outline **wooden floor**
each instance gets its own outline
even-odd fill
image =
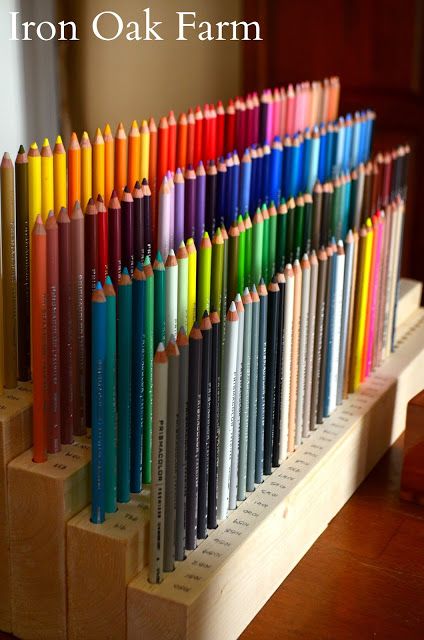
[[[400,438],[375,468],[309,551],[259,613],[242,635],[240,640],[369,640],[424,640],[424,508],[400,501],[399,496],[403,438]],[[419,429],[424,433],[424,393],[415,399],[408,412],[408,428]],[[0,632],[0,640],[13,637]]]

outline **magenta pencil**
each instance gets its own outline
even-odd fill
[[[287,107],[287,100],[286,93],[284,87],[280,91],[281,96],[280,119],[280,134],[281,140],[283,140],[286,133],[286,129]]]
[[[376,236],[376,240],[375,261],[373,265],[372,281],[371,302],[368,345],[367,346],[367,355],[365,373],[366,377],[371,373],[373,360],[373,352],[376,334],[376,326],[377,310],[379,295],[379,278],[381,262],[383,241],[384,220],[380,211],[374,216],[375,222],[373,225]]]
[[[254,142],[253,133],[254,135],[254,107],[252,98],[250,93],[248,94],[246,100],[246,143],[245,147],[250,147]]]
[[[273,121],[272,134],[270,142],[276,137],[280,135],[281,113],[281,95],[279,89],[275,86],[273,94]]]
[[[273,95],[271,89],[267,90],[268,96],[268,110],[267,114],[266,133],[266,143],[271,144],[273,138],[274,112],[274,106]]]
[[[254,113],[253,117],[254,129],[252,135],[253,139],[252,144],[258,144],[259,142],[258,137],[259,139],[259,117],[260,105],[258,95],[256,91],[252,95],[252,100]]]

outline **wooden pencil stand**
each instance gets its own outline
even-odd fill
[[[424,368],[424,309],[415,312],[400,328],[397,351],[361,387],[357,393],[353,394],[279,467],[204,541],[158,585],[149,585],[146,569],[129,583],[127,600],[128,640],[234,639],[238,636],[311,546],[391,444],[396,440],[404,428],[408,400],[422,388],[422,372]]]
[[[91,447],[88,438],[77,438],[73,444],[63,446],[60,452],[49,456],[47,462],[37,464],[32,461],[32,451],[28,450],[10,463],[8,467],[10,534],[12,601],[12,628],[15,635],[25,640],[65,640],[67,636],[66,527],[67,521],[83,509],[90,502],[90,465]]]
[[[90,506],[69,521],[67,528],[68,611],[68,639],[73,640],[94,640],[98,638],[118,640],[126,640],[126,596],[128,583],[148,562],[149,504],[149,496],[147,491],[140,495],[134,495],[128,504],[119,504],[117,512],[107,515],[105,521],[102,525],[90,523]]]
[[[9,549],[9,521],[7,473],[7,464],[30,447],[32,440],[32,385],[28,383],[19,383],[18,388],[11,390],[5,390],[4,394],[0,396],[0,526],[0,629],[10,633],[12,629],[11,596],[11,590],[10,579],[11,569]]]

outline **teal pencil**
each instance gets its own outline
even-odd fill
[[[152,440],[152,411],[153,389],[153,362],[154,352],[153,348],[154,336],[154,279],[152,267],[149,257],[147,256],[144,262],[144,273],[146,277],[145,294],[145,360],[144,383],[144,405],[143,428],[143,448],[142,477],[143,483],[149,484],[151,480]]]
[[[131,426],[131,380],[132,358],[132,282],[127,268],[124,268],[118,286],[118,415],[118,472],[117,495],[118,502],[128,502],[130,497],[130,448]]]
[[[105,280],[104,291],[106,298],[106,334],[107,338],[105,372],[105,468],[106,472],[105,483],[105,509],[107,513],[114,513],[116,510],[117,494],[117,458],[116,454],[117,428],[116,385],[116,296],[110,276],[107,276]]]

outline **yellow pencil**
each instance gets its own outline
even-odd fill
[[[96,200],[99,194],[104,200],[105,196],[105,143],[100,128],[97,128],[92,148],[93,158],[93,180],[92,197]]]
[[[54,207],[54,189],[53,166],[53,155],[48,138],[45,138],[43,144],[41,152],[41,213],[43,222],[46,222],[49,213]]]
[[[103,136],[105,145],[105,195],[104,202],[106,207],[108,206],[114,186],[114,138],[109,124],[106,124]]]
[[[188,285],[187,308],[187,331],[189,334],[196,319],[196,281],[197,259],[197,253],[193,238],[189,238],[186,244],[186,248],[188,255]]]
[[[127,173],[128,171],[127,184],[131,192],[132,191],[136,182],[140,179],[139,173],[141,164],[140,163],[141,154],[140,151],[141,148],[140,143],[140,133],[137,121],[134,120],[128,135],[128,166]]]
[[[28,153],[28,195],[29,217],[29,229],[32,230],[35,224],[37,216],[41,214],[41,159],[37,144],[36,142],[33,142]],[[32,233],[30,233],[30,255],[31,257],[32,245]]]
[[[80,141],[81,153],[81,205],[84,212],[88,202],[92,196],[92,146],[88,134],[85,130]]]
[[[143,120],[140,128],[141,142],[140,167],[140,177],[142,181],[144,177],[149,181],[149,164],[150,142],[150,133],[148,125],[147,120]]]
[[[67,188],[66,165],[66,151],[60,135],[57,136],[55,147],[53,151],[54,199],[54,211],[56,216],[58,215],[61,208],[67,206]]]
[[[365,225],[361,229],[359,233],[359,249],[357,279],[357,295],[355,307],[355,312],[353,342],[352,350],[351,371],[349,383],[349,391],[354,392],[358,389],[360,384],[365,333],[369,284],[373,241],[373,232],[371,219],[368,218]]]

